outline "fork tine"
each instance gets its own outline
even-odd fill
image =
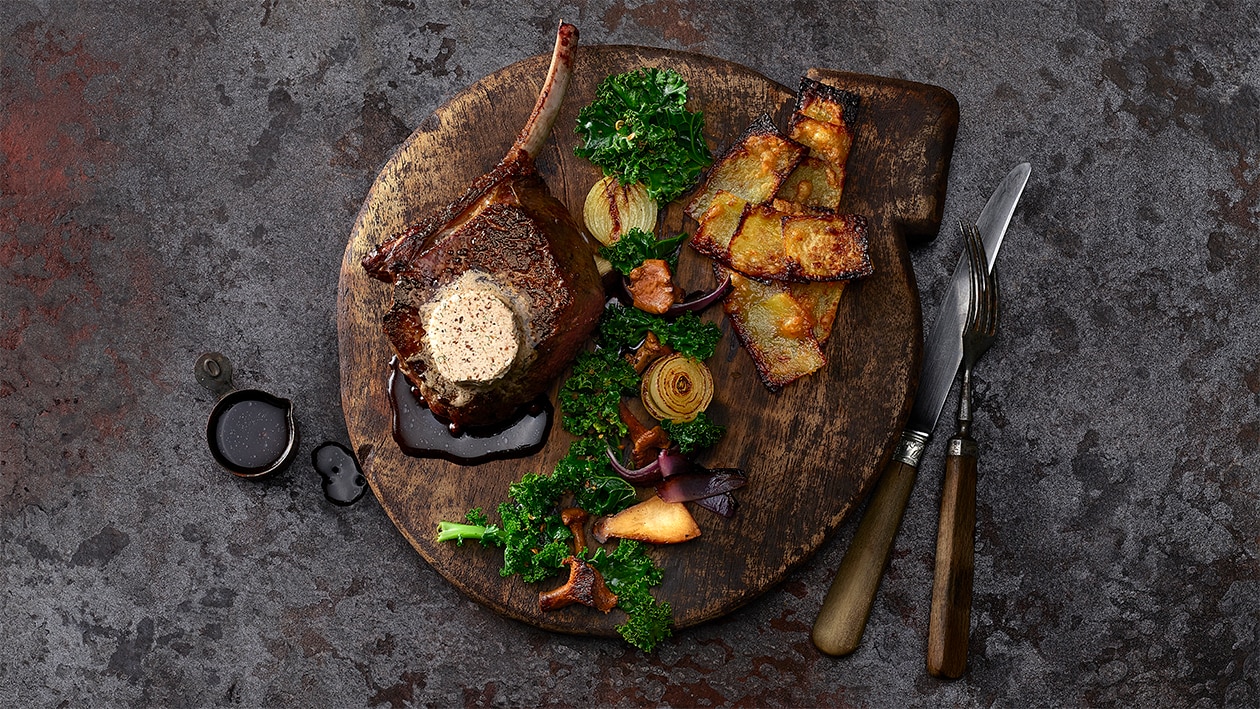
[[[989,295],[986,307],[988,318],[987,327],[984,329],[988,336],[995,336],[997,330],[999,318],[999,306],[1000,302],[999,293],[999,283],[998,272],[995,267],[990,273],[990,282]]]
[[[977,227],[973,223],[971,227],[980,261],[981,285],[982,297],[979,302],[983,308],[980,319],[987,322],[991,309],[988,307],[992,289],[992,272],[986,250]]]
[[[970,293],[966,331],[975,329],[982,315],[980,311],[984,294],[984,281],[986,277],[982,243],[974,226],[964,227],[964,232],[969,258],[970,282]]]
[[[980,242],[981,253],[985,254],[984,259],[985,263],[983,283],[983,291],[985,296],[983,299],[982,326],[977,328],[978,331],[986,334],[991,337],[996,332],[998,303],[997,296],[997,270],[995,266],[990,268],[986,254],[983,250],[983,243]],[[978,230],[974,227],[977,240],[979,242]]]
[[[987,291],[988,275],[991,270],[986,249],[983,243],[978,227],[973,224],[969,227],[976,246],[977,254],[981,264],[982,285]]]
[[[959,223],[960,232],[964,240],[968,262],[969,283],[967,316],[963,330],[964,334],[970,330],[974,324],[977,311],[977,300],[978,290],[977,273],[974,246],[970,232],[961,219]]]

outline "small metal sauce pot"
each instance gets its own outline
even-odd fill
[[[236,476],[249,479],[258,479],[280,471],[288,467],[296,457],[298,446],[298,430],[293,414],[293,403],[288,399],[277,397],[258,389],[235,389],[232,379],[233,368],[229,359],[220,353],[213,352],[200,355],[194,367],[195,377],[200,384],[219,398],[208,418],[206,428],[206,440],[212,455],[219,465]],[[255,467],[248,467],[232,462],[220,447],[218,434],[224,414],[238,404],[249,401],[259,402],[283,411],[286,427],[287,443],[282,452],[274,461]]]

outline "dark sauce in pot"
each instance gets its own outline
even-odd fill
[[[222,456],[230,465],[248,472],[265,470],[278,463],[286,453],[290,442],[290,434],[287,409],[262,399],[244,398],[231,404],[218,416],[213,432],[215,445]]]
[[[544,395],[524,407],[504,424],[491,428],[461,429],[433,414],[399,369],[397,359],[391,360],[388,386],[392,417],[392,435],[404,454],[416,457],[440,458],[464,465],[473,465],[492,460],[530,456],[542,449],[549,433],[552,417],[552,406]]]

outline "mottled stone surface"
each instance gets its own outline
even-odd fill
[[[0,16],[0,510],[0,704],[7,706],[322,706],[691,705],[1255,707],[1260,700],[1260,128],[1260,11],[1253,2],[1129,3],[715,3],[430,3],[395,0],[356,4],[270,0],[232,3],[5,3]],[[318,476],[303,463],[271,483],[238,482],[215,469],[199,436],[212,400],[189,375],[196,355],[215,348],[235,359],[238,379],[295,399],[306,459],[318,441],[344,438],[337,379],[334,276],[358,205],[387,154],[435,107],[469,82],[522,57],[547,50],[559,18],[579,23],[585,43],[638,43],[701,52],[743,63],[785,84],[813,65],[935,82],[957,94],[962,114],[945,219],[974,215],[1007,168],[1028,159],[1035,171],[1000,260],[1008,302],[1002,336],[980,369],[982,451],[971,668],[960,682],[934,681],[923,671],[942,443],[932,444],[861,650],[844,660],[821,656],[808,641],[809,626],[855,527],[852,520],[782,586],[727,618],[683,633],[648,658],[615,641],[557,636],[499,618],[458,594],[411,550],[370,496],[346,509],[324,502]],[[961,246],[952,232],[913,254],[928,320]]]

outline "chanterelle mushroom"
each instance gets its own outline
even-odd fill
[[[648,331],[643,344],[632,355],[627,355],[627,359],[638,374],[642,374],[654,360],[674,353],[673,349],[659,340],[655,333]]]
[[[671,440],[660,425],[648,429],[635,417],[623,400],[619,405],[619,413],[622,420],[626,425],[632,442],[631,464],[640,467],[649,463],[656,458],[660,450],[670,446]]]
[[[562,562],[570,567],[570,575],[568,581],[562,586],[550,591],[539,593],[539,608],[544,611],[554,610],[578,603],[595,608],[605,613],[609,612],[616,605],[618,598],[608,588],[602,576],[598,571],[583,560],[571,556],[566,558]]]
[[[561,513],[562,522],[569,528],[574,537],[574,553],[580,553],[586,548],[584,524],[589,518],[589,514],[581,508],[572,507],[563,509]]]
[[[681,300],[682,292],[672,283],[672,275],[667,262],[661,259],[648,259],[630,272],[628,290],[633,300],[634,307],[656,315],[666,313],[671,306]]]

